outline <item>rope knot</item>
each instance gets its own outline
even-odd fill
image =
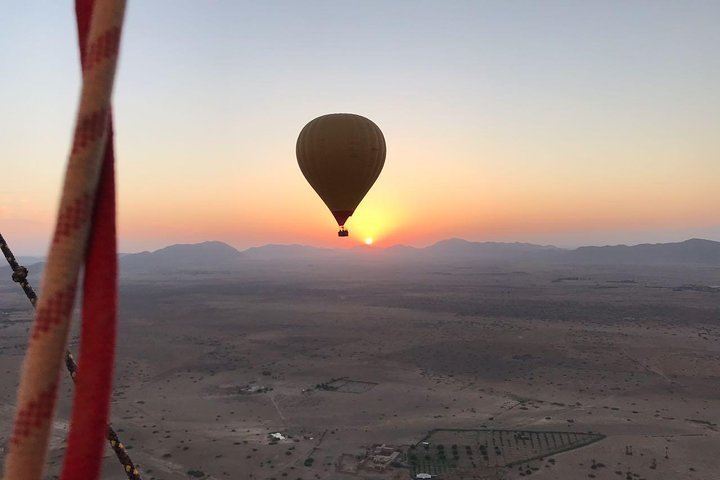
[[[12,276],[12,280],[15,282],[19,283],[23,283],[26,279],[28,274],[28,269],[23,266],[19,266],[13,271]]]

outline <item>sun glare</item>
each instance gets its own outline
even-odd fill
[[[365,239],[365,245],[369,246],[373,244],[373,239],[369,237]]]

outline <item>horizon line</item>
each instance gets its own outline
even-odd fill
[[[552,244],[535,243],[527,241],[470,240],[460,237],[448,237],[423,246],[415,246],[399,243],[386,246],[368,246],[361,243],[348,247],[330,247],[296,243],[268,243],[250,246],[242,249],[222,240],[205,240],[197,242],[187,242],[171,243],[153,250],[127,251],[118,251],[117,255],[131,255],[143,253],[153,253],[170,247],[183,245],[194,246],[209,243],[221,243],[241,253],[253,249],[275,246],[280,247],[298,247],[332,251],[383,250],[399,247],[421,250],[431,247],[439,243],[456,240],[468,243],[479,244],[520,245],[527,245],[571,251],[586,247],[600,248],[605,247],[631,247],[645,245],[658,245],[677,244],[695,240],[706,241],[720,243],[720,239],[692,237],[676,241],[657,242],[623,243],[596,245],[581,245],[573,247],[562,247]],[[48,255],[32,254],[20,254],[16,256],[44,258]]]

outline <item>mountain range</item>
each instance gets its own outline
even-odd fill
[[[166,269],[179,270],[196,268],[211,270],[221,269],[226,270],[240,266],[249,261],[297,261],[344,259],[365,261],[372,257],[378,257],[384,260],[411,261],[493,261],[514,260],[577,264],[636,264],[640,265],[683,264],[720,266],[720,242],[698,239],[694,239],[673,243],[581,247],[576,249],[564,249],[552,246],[521,243],[475,242],[456,238],[440,241],[427,247],[419,248],[397,245],[386,248],[360,247],[342,250],[296,245],[267,245],[239,251],[221,242],[207,242],[191,245],[175,245],[153,252],[126,255],[120,259],[121,269]]]
[[[265,245],[240,251],[222,242],[211,241],[194,244],[176,244],[154,251],[119,255],[120,268],[122,273],[169,271],[233,271],[250,263],[326,261],[340,260],[349,261],[368,261],[372,257],[386,261],[409,262],[446,262],[527,261],[555,264],[618,265],[689,265],[720,266],[720,242],[701,239],[692,239],[680,242],[651,244],[602,246],[588,246],[571,249],[525,243],[475,242],[454,238],[441,241],[424,248],[396,245],[387,248],[361,247],[340,250],[299,245]],[[37,263],[33,270],[38,271],[43,267]]]

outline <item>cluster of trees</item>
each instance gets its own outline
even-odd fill
[[[435,446],[436,450],[436,457],[438,461],[443,462],[447,461],[448,457],[446,453],[445,447],[442,443]],[[418,459],[417,448],[415,445],[410,445],[408,458],[411,463],[417,463]],[[451,447],[451,455],[455,461],[459,460],[459,455],[458,446],[454,443]],[[429,461],[433,458],[429,453],[430,448],[429,444],[424,444],[423,447],[426,452],[424,455],[424,460]],[[469,446],[465,446],[466,454],[470,457],[472,457],[472,448]]]
[[[332,391],[337,391],[339,387],[331,385],[328,383],[320,383],[315,386],[315,388],[319,390]]]

